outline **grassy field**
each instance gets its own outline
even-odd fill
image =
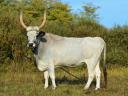
[[[115,68],[117,67],[112,67],[108,69],[108,87],[107,89],[101,88],[100,90],[96,91],[94,90],[95,84],[95,79],[93,82],[89,90],[86,91],[84,90],[83,89],[87,80],[87,69],[85,72],[84,69],[79,70],[78,68],[72,69],[69,71],[72,73],[82,79],[80,81],[64,72],[59,69],[56,70],[56,75],[57,89],[53,91],[51,86],[47,89],[44,90],[44,84],[43,73],[41,72],[19,72],[5,72],[7,73],[1,72],[0,75],[0,96],[128,96],[128,68],[121,67]],[[102,80],[101,85],[103,85],[103,77],[102,75]],[[51,85],[51,82],[50,83]]]

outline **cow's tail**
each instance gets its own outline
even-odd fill
[[[106,89],[107,85],[107,70],[106,57],[106,43],[104,43],[104,48],[103,52],[104,58],[103,57],[104,61],[103,70],[104,78],[105,86],[104,86]]]

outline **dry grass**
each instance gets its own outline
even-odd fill
[[[83,90],[85,83],[87,79],[87,74],[84,74],[88,71],[85,72],[83,69],[79,70],[77,69],[79,68],[71,69],[70,72],[81,78],[81,81],[71,76],[70,76],[59,69],[56,71],[56,75],[57,79],[56,80],[58,85],[56,90],[52,90],[51,85],[48,89],[44,90],[43,88],[44,84],[43,73],[41,72],[14,72],[0,73],[0,96],[104,96],[128,96],[128,68],[118,68],[114,67],[113,69],[111,68],[109,68],[108,73],[108,87],[107,89],[101,88],[100,90],[96,91],[94,90],[95,84],[95,80],[92,84],[90,89],[86,91]],[[102,77],[102,86],[103,84],[103,75]],[[85,78],[85,82],[84,80]]]

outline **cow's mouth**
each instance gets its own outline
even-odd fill
[[[27,44],[27,47],[31,48],[35,48],[36,46],[36,44],[34,43],[31,43]]]

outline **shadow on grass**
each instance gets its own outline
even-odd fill
[[[84,78],[86,77],[79,77],[79,79],[75,78],[74,79],[70,79],[65,76],[61,77],[63,78],[56,78],[56,84],[58,85],[62,84],[73,85],[86,85],[88,78],[89,77]],[[96,80],[94,79],[91,84],[90,86],[91,88],[95,88],[96,86]],[[104,88],[104,84],[102,80],[101,83],[101,88]]]
[[[57,86],[61,84],[72,85],[85,85],[87,82],[88,78],[86,77],[87,78],[83,77],[79,77],[79,80],[78,78],[70,79],[65,76],[61,77],[63,78],[56,78],[56,82]],[[97,81],[93,80],[90,87],[94,88],[96,86],[96,82]],[[101,82],[101,88],[104,88],[103,82]],[[51,82],[49,82],[50,84],[51,86]],[[51,81],[51,80],[50,79],[50,81]],[[43,80],[43,82],[44,82],[44,81]]]
[[[70,79],[65,76],[61,77],[63,78],[56,78],[56,83],[59,84],[69,84],[74,85],[81,84],[85,84],[87,81],[87,79],[83,77],[79,77],[79,80],[78,78]]]

